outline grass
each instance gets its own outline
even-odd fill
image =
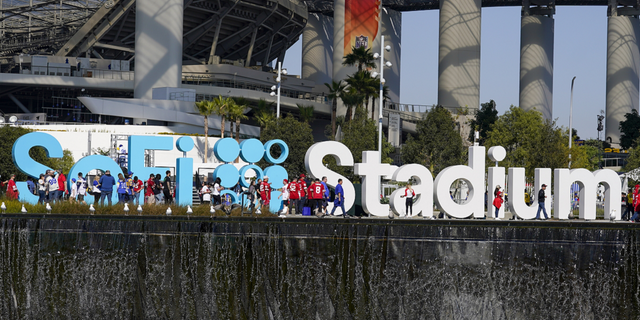
[[[90,214],[89,210],[90,206],[66,201],[51,205],[51,214]],[[242,214],[242,208],[237,208],[231,211],[229,215],[223,210],[218,210],[212,215],[216,217],[222,217],[233,216],[238,217],[242,216],[247,217],[277,217],[277,215],[270,213],[265,206],[260,215],[255,214],[255,209],[249,215],[248,213]],[[123,204],[115,204],[111,206],[104,206],[94,205],[95,211],[94,215],[125,215]],[[146,204],[142,206],[143,212],[139,215],[146,216],[165,216],[168,206],[164,205]],[[21,213],[23,203],[15,200],[10,200],[6,199],[0,199],[0,202],[4,202],[7,208],[6,213]],[[189,216],[211,216],[210,207],[205,205],[192,206],[193,213]],[[32,205],[24,202],[25,209],[30,213],[47,213],[46,205]],[[187,206],[171,205],[172,216],[187,216]],[[130,210],[129,215],[138,215],[137,206],[133,205],[129,205]]]

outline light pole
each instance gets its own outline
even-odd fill
[[[376,53],[374,55],[374,59],[380,59],[379,67],[380,69],[380,75],[379,100],[380,104],[379,108],[378,131],[378,146],[380,161],[381,163],[382,151],[382,130],[383,108],[383,87],[385,82],[384,75],[384,66],[389,67],[393,66],[388,60],[385,64],[384,57],[384,51],[390,52],[391,48],[390,45],[384,46],[384,34],[381,37],[381,43],[380,54]],[[375,72],[371,75],[375,78],[379,73]]]
[[[571,86],[570,107],[569,128],[569,169],[571,169],[571,157],[572,137],[572,118],[573,94],[574,82],[576,78],[576,76],[574,76],[571,82]]]
[[[270,94],[271,96],[275,96],[277,95],[277,118],[279,118],[280,112],[280,92],[282,79],[281,76],[283,75],[287,75],[287,69],[282,69],[281,62],[278,62],[278,69],[276,81],[277,83],[278,84],[271,87],[272,92]],[[276,92],[277,89],[277,93]]]

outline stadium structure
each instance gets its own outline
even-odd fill
[[[402,139],[402,132],[415,132],[415,122],[428,107],[399,105],[402,11],[439,9],[440,14],[438,89],[437,104],[452,108],[466,107],[473,110],[479,107],[480,73],[480,31],[482,7],[505,6],[522,6],[520,93],[519,107],[540,110],[546,118],[552,118],[554,16],[557,5],[589,5],[608,6],[606,138],[614,143],[619,141],[618,122],[632,109],[638,109],[638,61],[639,3],[634,1],[572,0],[555,1],[543,0],[334,0],[77,0],[0,0],[0,108],[6,121],[14,114],[24,123],[74,123],[141,124],[174,127],[177,133],[202,130],[192,102],[220,95],[245,97],[254,103],[259,100],[276,101],[270,94],[277,77],[273,68],[275,62],[286,64],[286,51],[302,36],[302,75],[283,77],[281,106],[284,112],[296,113],[299,105],[313,106],[318,120],[315,133],[319,140],[331,114],[325,83],[344,78],[353,70],[342,66],[342,56],[354,46],[364,45],[379,53],[381,34],[392,48],[385,56],[393,66],[384,72],[389,94],[383,113],[390,140],[397,146]],[[260,129],[249,120],[242,128],[244,136],[257,136]],[[210,121],[212,129],[220,129],[220,122]]]

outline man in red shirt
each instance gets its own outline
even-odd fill
[[[301,213],[303,212],[303,208],[305,205],[307,197],[306,198],[307,185],[305,179],[305,175],[301,174],[299,179],[298,180],[299,199],[297,205],[296,210]]]
[[[260,186],[260,195],[263,202],[262,203],[263,206],[267,206],[268,207],[270,203],[271,191],[271,187],[269,182],[267,181],[269,180],[268,176],[265,176]]]
[[[289,202],[289,211],[292,212],[292,208],[296,208],[296,214],[300,214],[302,213],[297,210],[298,205],[297,205],[299,197],[299,186],[297,182],[297,178],[294,177],[290,183],[288,184],[289,196],[290,201]]]
[[[309,187],[309,198],[311,202],[312,200],[311,207],[312,210],[319,210],[316,214],[319,218],[323,216],[322,210],[322,206],[323,196],[325,192],[325,188],[321,183],[319,179],[315,179],[314,183]]]
[[[145,191],[145,195],[146,203],[151,204],[155,203],[155,196],[154,191],[153,193],[155,183],[154,182],[155,176],[154,174],[150,174],[150,178],[146,181],[147,186]]]
[[[59,175],[57,180],[59,185],[58,192],[58,200],[64,200],[64,198],[67,192],[66,177],[62,172],[62,170],[58,170]]]

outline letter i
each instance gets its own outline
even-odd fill
[[[181,137],[176,142],[176,146],[178,150],[183,152],[184,158],[176,158],[176,203],[181,206],[192,205],[193,169],[193,158],[187,158],[186,153],[192,150],[194,146],[193,138],[187,137]]]
[[[503,194],[503,200],[505,200],[504,194],[505,190],[505,167],[498,167],[498,162],[503,160],[506,156],[506,150],[501,146],[494,146],[489,149],[488,154],[489,159],[496,163],[495,167],[488,167],[488,195],[486,200],[488,209],[487,216],[494,217],[495,219],[495,213],[496,207],[492,204],[496,196],[494,193],[495,188],[499,185]],[[499,209],[498,216],[501,219],[505,217],[504,213],[505,209],[504,203]]]

